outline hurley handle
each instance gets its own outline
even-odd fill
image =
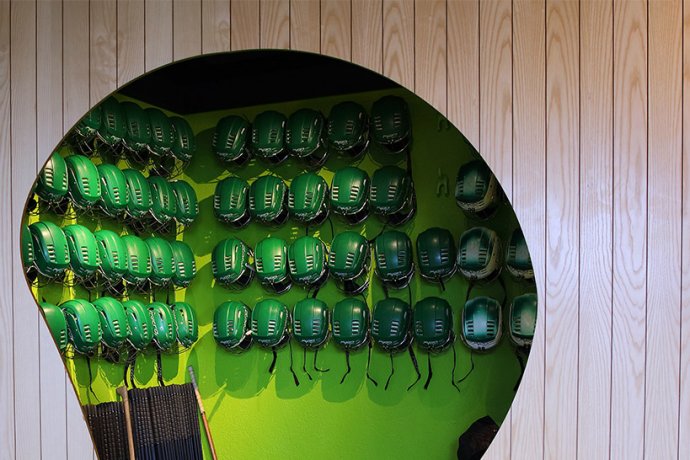
[[[193,367],[189,365],[188,370],[194,390],[196,396],[197,402],[202,419],[209,444],[210,449],[213,460],[217,460],[217,457],[213,440],[205,411],[199,391],[193,368]]]
[[[127,389],[124,385],[116,389],[117,394],[118,394],[122,397],[123,401],[125,419],[127,436],[128,443],[129,455],[130,460],[135,460],[135,452],[130,407]]]

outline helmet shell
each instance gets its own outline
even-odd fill
[[[319,166],[323,164],[327,157],[326,132],[326,123],[322,114],[318,111],[311,109],[304,108],[299,110],[292,114],[288,120],[285,135],[285,141],[288,148],[295,157],[305,160],[312,166]]]
[[[181,241],[171,241],[170,245],[172,249],[174,263],[174,267],[172,279],[173,284],[178,287],[188,287],[196,275],[197,271],[194,255],[189,245]]]
[[[111,217],[118,217],[126,211],[128,202],[127,182],[123,173],[118,167],[111,164],[100,164],[97,168],[100,179],[101,191],[101,197],[100,206],[102,211],[107,215]]]
[[[238,116],[231,115],[223,118],[219,121],[216,127],[212,143],[214,151],[221,161],[243,163],[249,158],[248,145],[251,127],[248,121]]]
[[[197,148],[195,135],[188,121],[178,116],[169,117],[174,133],[174,141],[171,150],[174,157],[185,163],[190,162]]]
[[[375,272],[382,282],[388,286],[400,289],[406,286],[410,281],[414,271],[412,244],[407,234],[399,231],[391,230],[384,232],[375,239],[375,254],[376,268]]]
[[[189,226],[197,217],[199,213],[199,206],[196,193],[192,186],[187,181],[181,180],[176,180],[169,182],[169,184],[173,191],[176,203],[176,211],[175,218],[181,225]]]
[[[247,224],[250,219],[249,215],[248,202],[249,185],[245,180],[235,176],[231,176],[224,179],[217,183],[214,195],[214,214],[219,221],[241,227]]]
[[[165,178],[158,176],[150,176],[148,179],[152,194],[152,201],[151,214],[156,221],[162,224],[167,224],[176,216],[177,212],[176,198],[173,189],[170,184]]]
[[[331,321],[331,326],[333,333],[333,339],[335,343],[344,349],[351,350],[357,350],[369,341],[370,312],[366,303],[358,298],[351,297],[345,298],[336,303],[333,309]]]
[[[136,351],[140,351],[147,347],[151,342],[153,338],[153,324],[147,306],[143,302],[136,300],[128,300],[122,303],[125,310],[129,332],[128,341]]]
[[[85,116],[81,118],[72,131],[73,141],[75,147],[83,153],[91,150],[92,146],[86,145],[92,141],[98,131],[100,130],[102,122],[102,107],[99,105],[92,108]]]
[[[214,338],[218,344],[230,350],[238,350],[242,351],[246,350],[251,346],[252,340],[250,322],[252,312],[247,305],[239,301],[228,301],[219,305],[214,314],[213,332]]]
[[[160,302],[152,302],[148,307],[149,313],[153,326],[153,342],[159,350],[166,351],[172,348],[177,338],[177,333],[175,319],[170,307],[164,303]]]
[[[355,167],[345,167],[335,172],[331,185],[330,205],[334,213],[347,217],[348,222],[355,224],[365,220],[368,214],[368,204],[370,181],[369,177],[365,171]]]
[[[132,235],[126,235],[121,238],[125,246],[127,253],[127,270],[124,275],[124,279],[129,283],[135,285],[140,285],[149,280],[151,276],[152,272],[151,256],[149,246],[139,237]]]
[[[70,255],[66,236],[61,228],[51,222],[45,221],[32,223],[29,227],[34,253],[34,263],[39,273],[50,278],[57,278],[63,274],[70,264]]]
[[[374,102],[371,113],[372,139],[378,144],[383,146],[392,153],[399,153],[405,150],[409,145],[411,137],[411,126],[408,106],[404,99],[396,96],[385,96]]]
[[[463,341],[470,348],[476,351],[487,351],[495,347],[498,343],[501,337],[502,331],[502,311],[501,304],[496,300],[490,297],[484,296],[480,296],[466,301],[462,313],[462,321],[461,328]]]
[[[356,232],[348,231],[336,235],[332,242],[328,259],[328,266],[330,274],[334,277],[340,289],[349,294],[357,294],[366,289],[369,283],[367,275],[370,265],[371,259],[368,240]]]
[[[412,320],[412,311],[410,305],[400,299],[394,298],[387,298],[377,302],[374,307],[372,317],[371,334],[376,344],[385,351],[397,351],[406,347],[411,343],[413,337],[410,328]]]
[[[434,227],[424,231],[418,236],[416,244],[417,248],[418,264],[421,276],[429,280],[449,279],[456,271],[456,247],[451,233],[446,229]]]
[[[111,297],[102,297],[91,302],[99,314],[102,334],[102,340],[105,345],[114,349],[119,349],[125,342],[129,335],[127,319],[123,305],[117,300]]]
[[[384,217],[395,217],[396,213],[401,215],[397,218],[389,219],[392,224],[399,225],[405,222],[411,218],[415,211],[414,194],[414,187],[413,182],[408,172],[401,168],[390,164],[375,171],[372,177],[370,192],[370,205],[374,213]]]
[[[134,169],[125,169],[123,172],[126,182],[126,188],[128,197],[128,201],[126,210],[130,218],[135,219],[142,219],[150,214],[152,207],[152,197],[151,188],[148,182],[141,172]]]
[[[127,130],[125,138],[125,143],[127,148],[135,152],[141,152],[147,149],[151,141],[152,135],[150,121],[147,113],[138,104],[128,101],[123,101],[120,105],[125,114],[127,122]]]
[[[73,345],[76,352],[89,355],[95,351],[101,341],[102,337],[99,314],[91,302],[81,299],[73,299],[62,303],[60,307],[65,317],[70,341]]]
[[[281,178],[271,175],[266,175],[258,178],[251,184],[249,192],[249,211],[252,217],[266,223],[272,223],[279,224],[284,222],[287,217],[286,201],[287,195],[287,187]]]
[[[68,191],[68,175],[67,164],[62,156],[55,152],[53,152],[39,174],[35,190],[41,200],[51,203],[55,203],[61,201],[66,195]]]
[[[243,288],[250,282],[253,277],[253,268],[250,264],[251,251],[244,242],[235,238],[229,238],[220,242],[216,245],[212,254],[212,270],[214,278],[221,284],[230,287],[236,287]]]
[[[462,275],[469,280],[487,282],[496,278],[500,273],[502,265],[502,254],[500,241],[496,233],[492,230],[485,227],[474,227],[465,231],[461,236],[459,240],[457,256],[457,266]]]
[[[467,214],[474,217],[483,219],[492,216],[500,203],[501,191],[497,180],[484,161],[478,159],[469,162],[461,166],[458,171],[455,190],[455,197],[457,205]]]
[[[198,322],[194,310],[190,304],[185,302],[177,302],[172,304],[171,309],[173,313],[176,325],[177,335],[178,342],[185,347],[190,348],[198,339]]]
[[[122,239],[117,233],[104,229],[94,231],[94,236],[96,241],[99,257],[101,272],[109,282],[114,283],[119,282],[123,277],[127,271],[128,254],[127,249]]]
[[[87,157],[79,155],[70,155],[65,160],[68,171],[68,190],[73,204],[78,208],[90,208],[97,204],[101,198],[100,176],[97,168]]]
[[[313,298],[304,298],[296,303],[293,312],[293,335],[297,342],[304,347],[312,349],[319,348],[325,344],[329,337],[329,310],[325,302],[321,300]]]
[[[67,325],[63,311],[55,305],[47,302],[41,302],[39,305],[43,312],[44,317],[52,336],[61,354],[64,352],[68,344]]]
[[[320,285],[326,281],[327,273],[327,255],[325,244],[317,238],[310,236],[303,236],[294,241],[288,248],[288,263],[291,277],[294,282],[303,286],[311,287]]]
[[[112,96],[104,100],[101,105],[101,125],[97,133],[104,143],[111,147],[115,147],[122,143],[126,137],[127,133],[127,124],[126,115],[120,103]]]
[[[169,242],[159,237],[151,237],[144,240],[149,249],[152,270],[149,279],[153,284],[160,286],[166,286],[171,282],[175,268],[175,263],[171,246]]]
[[[423,349],[432,352],[439,352],[444,350],[453,342],[454,338],[452,312],[450,304],[444,299],[437,297],[427,297],[416,303],[413,314],[414,334],[416,343]]]
[[[66,238],[70,256],[70,268],[78,278],[87,278],[94,275],[99,266],[99,260],[97,244],[95,237],[91,231],[82,225],[77,224],[73,224],[62,228]]]
[[[533,339],[536,328],[537,312],[537,295],[533,293],[527,293],[514,298],[510,305],[509,315],[509,329],[511,341],[519,347],[530,347]]]
[[[516,228],[512,233],[506,249],[505,264],[510,274],[516,278],[526,280],[534,280],[534,272],[528,247],[523,233],[520,228]]]
[[[32,237],[29,228],[26,224],[23,224],[21,230],[21,255],[25,273],[27,273],[34,268],[34,247]]]
[[[271,289],[278,293],[282,293],[286,291],[290,288],[290,282],[288,276],[287,249],[287,245],[285,241],[281,239],[273,237],[269,237],[259,241],[255,248],[254,260],[256,269],[256,275],[263,286]]]
[[[327,131],[328,141],[329,147],[339,152],[348,154],[353,157],[358,157],[363,154],[369,142],[369,134],[368,115],[362,106],[352,101],[346,101],[333,106],[328,116]]]
[[[264,299],[256,304],[252,312],[251,322],[252,334],[253,338],[260,346],[269,348],[278,347],[286,344],[289,339],[289,334],[290,314],[286,306],[276,299]]]
[[[290,214],[295,220],[305,223],[320,223],[328,216],[328,197],[329,189],[325,180],[320,176],[312,172],[308,172],[296,176],[292,181],[289,188],[288,203],[288,207]]]
[[[285,159],[285,150],[284,139],[286,123],[286,117],[277,111],[268,110],[263,112],[256,116],[252,125],[252,129],[251,144],[254,155],[260,158],[268,160],[274,163],[278,163]]]
[[[167,156],[171,151],[174,145],[175,137],[173,126],[169,118],[159,109],[151,107],[145,110],[150,122],[152,135],[149,147],[150,152],[159,157]]]

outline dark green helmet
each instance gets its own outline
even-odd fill
[[[263,286],[273,291],[278,294],[282,294],[291,288],[291,283],[288,276],[287,257],[287,246],[285,241],[280,238],[269,237],[262,240],[256,245],[254,257],[257,277]]]
[[[325,302],[314,298],[304,298],[296,303],[293,312],[293,335],[298,343],[307,349],[319,348],[325,344],[329,337],[329,310]]]
[[[120,153],[120,150],[124,144],[124,141],[127,135],[127,124],[126,115],[121,105],[115,98],[111,96],[104,100],[101,105],[101,125],[98,131],[98,136],[109,148],[111,153]]]
[[[231,176],[224,179],[217,183],[214,195],[214,214],[219,221],[230,224],[238,228],[244,227],[250,220],[248,201],[249,185],[245,180],[235,176]]]
[[[187,348],[191,347],[198,339],[198,323],[195,312],[189,303],[183,302],[177,302],[172,304],[171,308],[173,313],[176,325],[177,337],[178,342],[183,346]]]
[[[218,344],[230,350],[245,351],[252,345],[252,338],[250,325],[251,311],[248,306],[239,301],[229,301],[221,304],[216,310],[214,314],[213,331],[214,338]]]
[[[177,222],[185,226],[189,226],[197,217],[199,213],[199,206],[196,193],[192,187],[187,181],[181,180],[174,180],[169,183],[172,188],[176,202],[176,213],[175,218]]]
[[[249,122],[238,116],[231,116],[223,117],[217,124],[214,134],[212,143],[213,149],[217,156],[223,161],[233,163],[237,165],[243,165],[249,158],[248,139],[251,129]]]
[[[480,296],[469,300],[465,303],[462,314],[462,318],[461,329],[463,342],[471,349],[477,351],[486,351],[491,349],[497,345],[501,337],[502,329],[502,313],[501,304],[496,300],[492,298],[484,296]]]
[[[96,239],[91,231],[82,225],[76,224],[65,226],[63,229],[67,241],[70,257],[70,267],[77,278],[84,279],[92,277],[96,272],[99,267],[99,257]]]
[[[414,310],[413,322],[414,326],[414,336],[417,343],[422,349],[431,352],[440,352],[446,349],[454,340],[452,312],[451,308],[448,302],[444,299],[436,297],[427,297],[416,303]]]
[[[244,288],[250,283],[254,275],[254,270],[250,258],[253,257],[253,253],[245,243],[238,239],[233,238],[229,238],[220,242],[216,245],[212,254],[212,269],[213,275],[217,282],[228,287]]]
[[[102,297],[93,301],[93,305],[99,314],[102,334],[102,343],[109,348],[118,349],[125,343],[129,335],[128,323],[125,311],[123,305],[117,300],[111,297]]]
[[[494,214],[500,203],[501,195],[501,190],[497,180],[483,160],[473,160],[461,166],[458,171],[455,192],[455,197],[457,205],[469,216],[482,219],[487,218]]]
[[[65,159],[68,171],[68,192],[74,206],[81,209],[88,209],[93,207],[98,203],[101,198],[100,176],[97,168],[87,157],[79,155],[71,155]]]
[[[535,333],[537,316],[537,295],[533,293],[527,293],[514,298],[510,305],[509,330],[511,340],[519,347],[530,347]]]
[[[152,154],[160,158],[164,157],[171,153],[175,139],[174,129],[169,117],[164,114],[160,109],[150,107],[145,110],[150,122],[152,137],[149,145],[149,149]]]
[[[315,225],[321,224],[328,216],[328,186],[325,180],[320,176],[312,172],[308,172],[296,176],[292,181],[289,188],[288,203],[288,208],[291,216],[296,220],[303,223]]]
[[[127,270],[124,275],[124,279],[129,283],[135,286],[140,286],[149,281],[152,272],[151,257],[149,247],[141,238],[133,235],[125,235],[121,239],[125,246],[127,253]]]
[[[523,233],[520,228],[516,228],[511,235],[506,251],[506,267],[511,275],[519,279],[530,280],[534,280],[534,272],[528,247]]]
[[[328,274],[327,265],[327,255],[325,245],[322,241],[317,238],[309,236],[303,236],[294,241],[289,247],[288,252],[288,261],[291,279],[296,283],[307,288],[320,287],[327,279]]]
[[[369,211],[369,205],[368,201],[369,195],[370,179],[366,172],[356,167],[345,167],[335,172],[332,179],[330,201],[332,211],[341,216],[350,224],[357,224],[363,221],[368,217]]]
[[[22,224],[21,233],[21,256],[25,274],[32,283],[35,278],[35,268],[34,247],[31,233],[28,226],[26,224]]]
[[[44,317],[52,336],[61,354],[64,352],[68,344],[67,325],[65,317],[63,312],[60,308],[53,304],[45,302],[41,302],[39,305],[43,312]]]
[[[177,333],[175,319],[170,307],[164,303],[160,302],[152,302],[148,307],[153,327],[153,342],[159,351],[166,351],[172,348],[177,339]]]
[[[284,115],[275,111],[269,110],[257,115],[252,125],[252,131],[251,144],[254,155],[273,164],[278,164],[285,160],[287,156],[287,151],[284,144],[284,138],[286,123],[286,119]]]
[[[70,342],[74,347],[75,351],[82,354],[91,355],[97,348],[102,338],[102,334],[99,315],[92,303],[82,299],[73,299],[62,303],[60,307],[65,317]]]
[[[411,139],[411,128],[409,110],[407,104],[404,99],[394,96],[386,96],[374,102],[371,113],[372,139],[378,144],[383,146],[391,153],[397,154],[406,150],[409,146]]]
[[[396,166],[390,165],[381,168],[375,171],[372,178],[370,192],[370,205],[374,213],[384,218],[386,222],[392,225],[402,225],[411,219],[414,215],[416,211],[416,199],[413,181],[408,172]]]
[[[123,304],[126,314],[129,331],[128,340],[130,344],[136,351],[140,351],[147,347],[151,342],[153,338],[153,324],[147,307],[143,302],[136,300],[126,300]]]
[[[172,282],[176,287],[188,287],[196,275],[197,271],[194,255],[189,245],[181,241],[172,241],[170,243],[172,250],[174,262],[174,268]]]
[[[251,184],[249,192],[249,210],[252,217],[262,222],[277,225],[281,225],[287,220],[288,214],[286,203],[288,194],[287,187],[281,178],[271,175],[266,175],[258,178]]]
[[[127,209],[128,201],[127,182],[123,173],[118,167],[111,164],[100,164],[97,168],[100,177],[101,191],[101,199],[99,203],[101,210],[107,215],[114,218],[120,217]]]
[[[56,204],[62,201],[68,192],[68,174],[67,165],[63,157],[56,152],[53,152],[39,174],[35,189],[36,193],[40,199],[47,203]]]
[[[136,163],[144,163],[148,161],[147,151],[152,138],[150,122],[148,115],[139,105],[129,101],[125,101],[120,104],[126,116],[127,124],[127,133],[125,137],[125,143],[126,147],[132,155]]]
[[[353,158],[358,158],[364,153],[369,143],[369,134],[368,115],[362,106],[354,102],[347,101],[337,104],[332,108],[328,117],[327,130],[329,147],[340,153],[343,153]]]
[[[152,270],[149,279],[152,283],[158,286],[166,286],[171,282],[175,268],[172,248],[169,242],[161,238],[155,237],[151,237],[144,240],[149,249]]]
[[[66,237],[62,229],[51,222],[45,221],[32,223],[29,227],[34,253],[34,263],[37,270],[41,275],[50,278],[58,278],[62,276],[70,264],[70,256]]]
[[[333,340],[337,345],[346,350],[356,350],[366,344],[369,340],[370,311],[366,303],[358,298],[344,298],[335,304],[331,320],[331,325],[333,333]]]
[[[446,229],[435,227],[422,232],[418,237],[416,243],[419,269],[422,277],[428,280],[437,281],[441,282],[451,277],[456,272],[456,247],[451,233]]]
[[[150,176],[148,179],[152,194],[152,202],[151,213],[155,221],[164,225],[169,223],[176,215],[177,211],[176,198],[173,189],[170,184],[165,178],[158,176]]]
[[[102,109],[100,105],[91,109],[75,126],[71,133],[71,144],[77,151],[83,154],[88,155],[93,152],[93,142],[97,132],[101,129],[102,119]]]
[[[321,113],[315,110],[305,108],[297,111],[291,115],[287,123],[285,134],[285,140],[288,148],[294,156],[303,160],[311,167],[320,167],[326,161],[327,155],[325,119]]]
[[[128,197],[128,201],[126,210],[128,215],[131,219],[138,220],[146,218],[152,210],[152,197],[151,188],[148,182],[141,172],[134,169],[126,169],[122,171],[126,180],[126,188]]]
[[[192,158],[197,149],[195,135],[189,123],[184,119],[178,116],[169,117],[174,133],[174,140],[171,151],[174,157],[178,160],[184,163],[188,163]]]
[[[502,266],[502,255],[500,241],[497,235],[493,230],[483,227],[475,227],[466,231],[461,235],[458,246],[457,259],[456,263],[459,271],[464,277],[473,282],[475,281],[488,282],[496,278],[500,273]]]
[[[102,229],[93,233],[97,244],[101,273],[109,283],[114,284],[120,282],[127,271],[128,254],[126,247],[121,237],[116,233],[109,230]]]
[[[387,352],[399,351],[405,348],[411,344],[413,337],[411,329],[412,317],[412,311],[410,305],[401,299],[393,298],[387,298],[377,302],[374,307],[372,318],[371,333],[375,343],[383,350]]]
[[[367,288],[369,283],[368,276],[368,272],[371,262],[371,258],[368,240],[358,233],[351,231],[347,231],[337,234],[334,238],[331,245],[328,261],[328,267],[331,274],[335,279],[338,287],[348,294],[359,294]]]
[[[251,327],[253,339],[262,347],[271,348],[276,348],[285,345],[290,339],[289,329],[290,319],[290,315],[287,307],[276,299],[264,299],[256,304],[252,312],[251,319]]]
[[[375,272],[384,285],[397,289],[402,289],[408,285],[414,273],[414,266],[413,259],[412,244],[407,234],[399,231],[391,230],[384,232],[375,239],[375,255],[376,267]]]

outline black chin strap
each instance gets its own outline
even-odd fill
[[[136,350],[131,346],[129,352],[126,362],[125,360],[124,373],[123,378],[125,387],[127,387],[127,374],[129,369],[130,377],[130,384],[132,388],[136,388],[136,385],[134,377],[134,372],[136,357]]]
[[[408,391],[413,387],[420,381],[421,377],[421,373],[420,373],[418,364],[416,356],[414,352],[412,344],[408,345],[408,349],[417,377],[415,381],[409,386],[408,387]]]
[[[319,350],[318,347],[314,352],[313,365],[314,369],[319,372],[329,372],[330,370],[330,368],[322,369],[317,366],[317,358]]]
[[[293,376],[294,382],[297,387],[300,383],[296,374],[293,368],[293,360],[292,349],[291,340],[288,340],[288,343],[290,355],[290,370]]]
[[[306,348],[303,348],[303,370],[304,372],[308,377],[311,382],[313,380],[311,375],[309,373],[306,368],[306,356],[307,352]]]
[[[523,355],[523,349],[519,347],[516,351],[516,356],[520,366],[520,374],[513,389],[514,392],[517,392],[519,386],[523,377],[525,369],[525,363]]]
[[[471,350],[470,352],[470,356],[471,366],[470,370],[466,373],[466,375],[461,378],[461,379],[456,382],[459,383],[460,383],[467,379],[473,371],[475,366],[474,363],[473,356],[474,354]]]
[[[433,375],[432,369],[431,358],[431,354],[427,352],[428,362],[428,374],[427,379],[424,385],[424,389],[427,390]]]
[[[375,386],[378,386],[378,382],[372,378],[369,372],[371,359],[372,345],[371,339],[368,344],[368,351],[367,366],[366,371],[367,379],[371,381]],[[348,373],[349,371],[349,356],[348,358]]]
[[[441,276],[439,276],[438,281],[439,282],[441,286],[442,292],[445,292],[446,288],[445,289],[445,285]]]
[[[162,358],[160,350],[158,350],[157,353],[156,357],[157,365],[157,376],[158,382],[161,387],[165,386],[162,369]]]
[[[93,376],[92,372],[90,356],[86,354],[86,362],[88,371],[89,379],[88,387],[90,392],[99,403],[100,403],[100,401],[96,395],[94,391],[92,386],[93,380]]]
[[[393,354],[392,350],[389,354],[391,367],[391,371],[385,385],[384,389],[387,390],[392,377],[394,374],[394,365],[393,358]]]
[[[459,391],[461,391],[460,390],[455,381],[456,360],[456,352],[455,345],[453,342],[452,346],[453,356],[453,364],[451,376],[451,382],[454,387]]]
[[[347,370],[341,379],[340,384],[342,384],[347,376],[351,371],[350,360],[350,354],[349,349],[346,349],[345,352]]]
[[[270,365],[268,370],[269,374],[272,374],[275,368],[277,357],[276,347],[273,347],[271,348],[272,352],[272,361]]]

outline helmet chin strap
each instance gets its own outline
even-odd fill
[[[394,370],[393,353],[391,350],[389,353],[391,367],[391,371],[386,382],[385,387],[384,385],[384,390],[387,390],[392,377],[394,374]]]
[[[329,372],[330,370],[330,368],[322,369],[317,366],[317,361],[318,353],[319,349],[317,348],[314,352],[313,365],[314,369],[319,372]]]
[[[346,349],[345,352],[347,370],[341,379],[340,384],[342,384],[347,376],[351,371],[350,360],[350,353],[349,349]]]
[[[373,345],[371,340],[369,340],[368,347],[368,351],[367,366],[366,371],[367,379],[371,381],[375,386],[378,386],[378,382],[372,378],[369,372],[371,359],[371,354]],[[349,365],[349,360],[348,363]]]
[[[293,358],[291,340],[288,340],[288,343],[290,355],[290,370],[293,376],[294,381],[296,386],[299,386],[300,383],[296,374],[293,367]]]
[[[428,388],[433,375],[432,369],[431,358],[431,354],[427,352],[428,370],[428,374],[427,379],[424,385],[424,389],[427,390]]]
[[[409,344],[408,349],[417,377],[416,380],[408,387],[408,391],[417,384],[420,380],[421,379],[421,375],[415,353],[414,352],[412,343]]]
[[[306,348],[303,348],[303,370],[311,382],[313,380],[311,375],[309,373],[306,368],[306,356],[307,352]]]

